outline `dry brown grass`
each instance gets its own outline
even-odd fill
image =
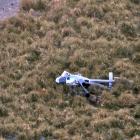
[[[139,22],[138,18],[139,10],[139,6],[136,0],[121,1],[123,0],[114,1],[78,0],[79,1],[70,0],[64,1],[32,0],[23,0],[21,3],[21,11],[17,17],[14,17],[6,21],[0,22],[0,99],[0,135],[3,139],[7,136],[15,136],[19,139],[39,139],[43,136],[47,139],[62,139],[81,140],[85,139],[92,140],[110,140],[139,139],[139,112],[140,100],[139,57],[140,46],[139,35]],[[107,77],[108,71],[113,71],[115,75],[122,78],[111,91],[96,90],[91,87],[91,93],[98,95],[102,95],[102,101],[101,105],[95,107],[89,103],[86,99],[79,95],[72,96],[68,88],[64,86],[59,86],[55,84],[55,79],[63,70],[67,70],[71,72],[81,72],[84,76],[99,78],[96,76]]]
[[[33,0],[22,0],[21,3],[21,7],[25,10],[30,10],[33,6]]]
[[[43,0],[21,0],[21,5],[20,3],[21,9],[29,11],[30,9],[41,10],[45,9],[45,1]]]

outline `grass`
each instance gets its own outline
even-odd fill
[[[121,0],[116,1],[76,0],[60,0],[56,1],[40,0],[21,0],[21,12],[16,16],[0,22],[0,100],[0,129],[0,139],[6,139],[8,135],[20,139],[39,139],[44,136],[47,139],[64,139],[81,140],[86,139],[90,140],[94,139],[99,140],[118,140],[129,139],[135,140],[139,139],[139,126],[140,86],[139,71],[140,67],[139,62],[140,46],[139,35],[139,22],[138,18],[139,8],[139,2],[136,0],[121,1]],[[102,103],[98,106],[91,105],[84,97],[77,95],[72,96],[68,88],[64,86],[57,86],[54,79],[65,70],[72,72],[79,72],[88,77],[107,77],[108,71],[113,71],[115,75],[121,77],[120,82],[115,85],[112,91],[99,90],[91,87],[92,94],[102,94]]]
[[[29,10],[28,11],[33,8],[33,9],[38,10],[44,10],[45,8],[45,1],[41,0],[33,0],[35,1],[31,0],[21,0],[21,9],[25,10]]]

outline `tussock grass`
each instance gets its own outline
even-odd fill
[[[22,8],[26,10],[29,10],[33,5],[33,1],[31,0],[22,0],[21,3]]]
[[[138,18],[139,10],[138,0],[118,1],[72,0],[55,0],[51,1],[47,0],[21,0],[21,11],[18,16],[0,22],[0,99],[0,135],[3,139],[9,136],[16,136],[17,139],[39,139],[44,136],[47,139],[63,139],[80,140],[84,139],[109,140],[139,139],[139,115],[140,98],[139,94],[140,90],[139,68],[140,70],[139,61],[140,44],[139,37],[139,22]],[[76,96],[70,93],[69,89],[64,86],[59,86],[55,84],[55,79],[63,70],[67,70],[71,72],[79,72],[88,77],[98,78],[100,77],[107,78],[108,71],[113,71],[116,77],[120,75],[121,79],[111,91],[101,90],[91,87],[90,90],[94,95],[102,95],[102,101],[101,105],[95,107],[88,102],[85,98],[79,95]],[[80,93],[78,88],[78,93]]]
[[[25,10],[29,10],[28,11],[33,8],[33,9],[38,10],[44,10],[45,8],[45,1],[43,0],[21,0],[21,9]]]

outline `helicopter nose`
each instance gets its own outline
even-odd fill
[[[56,78],[56,83],[59,83],[59,78],[60,77]]]
[[[62,84],[66,83],[66,78],[64,77],[60,77],[62,76],[56,78],[56,83]]]

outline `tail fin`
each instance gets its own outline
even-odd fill
[[[109,72],[109,88],[112,88],[113,82],[114,82],[113,77],[113,72]]]

